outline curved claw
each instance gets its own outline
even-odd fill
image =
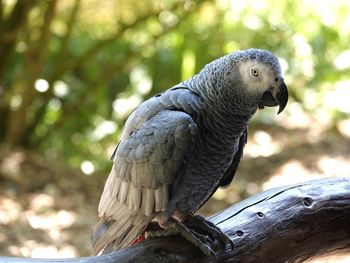
[[[167,221],[167,228],[163,229],[153,230],[147,230],[145,234],[145,238],[162,237],[174,235],[179,235],[181,236],[196,247],[200,249],[204,254],[210,258],[210,262],[216,262],[216,253],[212,249],[213,244],[209,237],[200,233],[199,233],[194,230],[189,228],[184,224],[180,222],[176,221]]]
[[[224,249],[228,249],[232,250],[234,245],[232,240],[217,226],[203,217],[199,215],[195,215],[193,216],[188,216],[184,222],[185,223],[187,227],[193,228],[203,233],[207,234],[211,237],[217,240],[222,244]]]

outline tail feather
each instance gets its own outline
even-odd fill
[[[92,228],[91,242],[93,246],[94,247],[96,243],[106,231],[107,229],[107,222],[106,222],[102,219],[100,219],[97,224],[95,224]]]
[[[152,216],[145,216],[141,211],[129,210],[128,214],[123,213],[123,217],[117,219],[120,220],[112,220],[102,219],[93,227],[92,240],[93,249],[92,252],[93,255],[97,255],[102,252],[110,251],[114,251],[127,246],[131,244],[134,240],[140,236],[147,226],[152,219]]]

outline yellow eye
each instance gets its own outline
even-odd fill
[[[251,73],[254,77],[258,77],[259,74],[258,69],[254,68],[252,68],[250,72],[251,72]]]

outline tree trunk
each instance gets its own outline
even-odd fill
[[[16,93],[21,97],[22,101],[18,109],[13,109],[9,111],[8,118],[8,126],[6,132],[6,140],[12,145],[18,145],[22,144],[27,126],[29,122],[29,118],[33,102],[38,93],[34,88],[35,81],[39,78],[44,66],[45,58],[51,34],[50,26],[55,16],[56,6],[57,0],[48,1],[47,7],[42,26],[40,28],[40,37],[32,43],[24,55],[24,72],[17,82],[14,88]]]
[[[255,195],[240,202],[224,211],[213,216],[209,219],[216,224],[232,239],[235,248],[231,251],[222,251],[218,253],[216,262],[302,262],[307,259],[340,251],[350,251],[350,178],[334,178],[313,181],[277,188]],[[65,259],[29,259],[0,257],[0,262],[105,262],[131,262],[210,262],[209,258],[205,256],[196,248],[180,237],[174,235],[173,237],[157,238],[151,239],[125,249],[109,254],[96,257],[92,257]]]
[[[0,55],[1,60],[0,67],[0,84],[2,84],[4,71],[6,66],[8,66],[8,62],[13,51],[17,40],[18,33],[26,22],[28,14],[33,5],[34,1],[30,0],[25,1],[17,1],[12,11],[8,17],[3,20],[3,7],[1,1],[0,4]]]

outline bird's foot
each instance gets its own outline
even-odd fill
[[[185,225],[197,232],[202,234],[203,235],[207,235],[217,243],[216,245],[220,249],[225,249],[232,250],[233,248],[233,243],[231,239],[216,225],[202,216],[198,215],[187,216],[184,222]]]
[[[198,215],[193,216],[187,216],[183,222],[179,222],[175,220],[171,219],[167,222],[164,229],[158,228],[154,225],[150,225],[145,234],[146,238],[157,237],[161,237],[173,235],[180,235],[188,241],[197,247],[206,255],[210,257],[215,261],[216,255],[219,251],[221,252],[227,250],[227,249],[232,250],[233,244],[229,237],[224,233],[214,224],[203,217]]]

